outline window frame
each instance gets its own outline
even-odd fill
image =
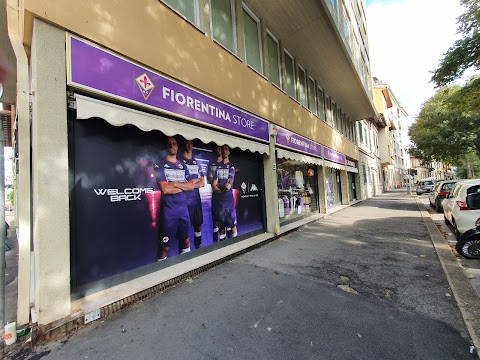
[[[326,117],[325,104],[325,93],[323,89],[317,84],[317,95],[316,99],[317,103],[317,115],[323,122],[327,123]],[[319,111],[320,109],[319,105],[321,105],[322,112]],[[321,99],[319,99],[319,92],[321,95]],[[322,117],[323,114],[323,119]]]
[[[213,40],[225,49],[236,56],[238,56],[237,30],[236,18],[235,5],[235,1],[231,0],[227,0],[230,2],[231,11],[231,15],[233,34],[233,52],[227,47],[217,39],[214,37],[213,24],[213,11],[212,0],[209,0],[210,10],[210,29],[211,39]]]
[[[247,58],[247,54],[245,30],[245,18],[243,18],[243,40],[245,59],[245,63],[250,67],[256,71],[263,75],[264,73],[264,63],[263,59],[264,55],[263,52],[262,29],[261,23],[259,18],[250,10],[246,4],[242,2],[242,10],[246,12],[257,24],[258,46],[259,50],[260,64],[261,69],[259,70],[253,67],[252,65],[248,64]],[[243,12],[242,15],[243,17]]]
[[[287,55],[291,60],[292,62],[292,72],[293,96],[289,93],[287,87],[288,82],[286,81],[285,82],[285,86],[283,89],[286,93],[289,96],[293,99],[297,101],[296,84],[295,60],[294,56],[286,49],[284,47],[283,52],[286,60]],[[285,81],[287,77],[287,66],[286,61],[284,61],[285,75]]]
[[[167,2],[169,0],[162,0],[162,4],[163,3],[167,6],[185,19],[196,27],[199,28],[200,24],[200,17],[199,4],[199,0],[193,0],[194,8],[194,22],[190,19],[184,14],[178,10],[172,5]]]
[[[315,79],[311,76],[309,74],[307,81],[307,92],[308,108],[314,115],[318,115],[317,98],[317,83]],[[313,97],[313,101],[312,101],[311,94],[311,90],[310,85],[312,81],[313,83],[313,92],[314,92],[312,96]],[[312,109],[312,102],[314,103],[314,109]]]
[[[271,74],[265,74],[269,80],[273,84],[281,89],[283,89],[282,68],[282,61],[280,49],[280,43],[279,41],[267,27],[266,32],[267,36],[266,34],[267,40],[266,38],[267,52],[268,52],[269,48],[268,47],[268,40],[269,36],[276,44],[277,48],[278,72],[280,84],[275,84],[268,76]],[[269,71],[270,73],[271,66],[269,62]],[[271,54],[267,53],[267,55],[268,59],[270,59],[269,55]]]
[[[297,98],[300,104],[304,107],[308,109],[308,104],[307,83],[307,76],[306,69],[299,63],[297,63],[297,71],[298,69],[297,76],[298,83],[297,86],[298,90],[298,94]],[[301,72],[303,72],[304,88],[304,102],[302,102],[301,93],[301,83],[300,78]]]

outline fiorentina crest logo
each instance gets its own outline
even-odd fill
[[[285,135],[287,143],[289,144],[290,142],[290,135],[288,134]]]
[[[152,82],[146,74],[146,72],[135,79],[138,86],[145,100],[147,100],[150,95],[153,91],[155,87]]]

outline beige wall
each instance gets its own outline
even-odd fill
[[[90,1],[56,0],[24,0],[25,8],[27,12],[25,28],[25,44],[29,46],[29,18],[37,16],[126,56],[133,60],[192,86],[204,92],[230,103],[306,137],[339,151],[354,159],[358,159],[358,149],[353,143],[326,124],[274,86],[269,81],[246,66],[241,60],[224,49],[192,25],[159,1],[141,0],[126,2],[118,0]]]
[[[37,19],[34,24],[34,34],[31,54],[32,100],[33,104],[32,135],[33,232],[35,267],[35,309],[38,315],[38,325],[46,324],[70,314],[70,239],[68,171],[68,141],[67,124],[65,62],[65,37],[64,32]]]

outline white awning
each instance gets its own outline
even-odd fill
[[[121,126],[129,124],[133,125],[144,131],[158,130],[167,136],[181,135],[188,140],[198,139],[206,144],[213,142],[220,146],[226,144],[233,148],[237,147],[243,150],[248,150],[269,155],[269,145],[222,133],[206,128],[180,122],[160,116],[154,115],[114,104],[76,94],[77,116],[78,119],[88,119],[94,117],[98,117],[103,119],[114,126]]]
[[[349,172],[358,173],[358,169],[354,167],[347,166],[345,167],[347,172]]]
[[[341,170],[345,170],[345,165],[340,164],[326,160],[324,160],[324,165],[327,167],[329,167]]]
[[[311,164],[323,165],[323,159],[318,158],[304,154],[291,151],[283,149],[278,148],[276,149],[277,153],[277,157],[280,158],[288,159]]]

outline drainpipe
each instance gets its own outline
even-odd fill
[[[23,45],[23,15],[22,0],[7,0],[7,13],[8,33],[17,61],[17,103],[18,121],[17,125],[18,133],[18,159],[16,185],[18,200],[15,210],[17,214],[18,224],[17,234],[19,255],[18,262],[18,290],[17,313],[17,327],[29,323],[30,317],[30,302],[31,244],[31,200],[30,161],[31,157],[30,150],[31,141],[30,136],[29,77],[29,69],[28,58]]]

